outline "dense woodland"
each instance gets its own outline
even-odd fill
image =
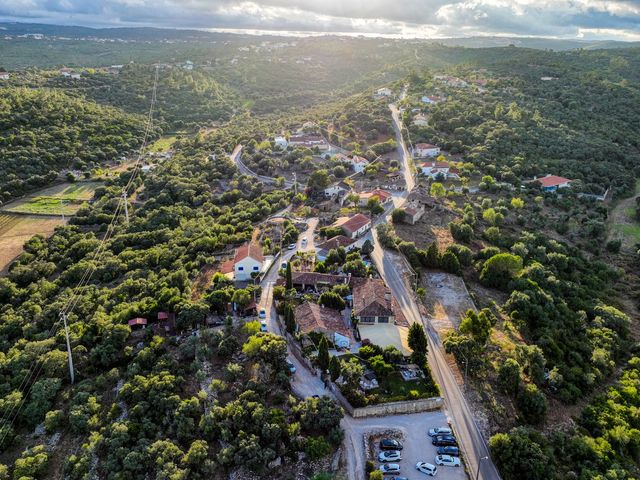
[[[0,201],[4,201],[37,188],[45,186],[57,179],[61,169],[69,169],[86,172],[107,161],[114,161],[122,155],[133,151],[141,144],[144,128],[144,119],[140,116],[126,113],[121,110],[76,98],[59,91],[50,89],[2,88],[0,98],[0,168],[3,173],[0,183]]]
[[[409,141],[436,143],[461,162],[461,191],[448,193],[442,183],[422,181],[455,218],[448,226],[455,243],[441,252],[435,244],[422,248],[396,235],[392,225],[379,228],[383,245],[401,251],[417,269],[441,269],[464,277],[482,310],[467,313],[458,330],[443,340],[446,348],[459,362],[470,357],[469,375],[485,391],[496,432],[491,441],[492,454],[504,478],[615,479],[638,477],[638,363],[633,322],[619,296],[627,278],[616,254],[620,246],[606,242],[608,206],[577,196],[612,189],[615,199],[631,194],[640,158],[640,58],[637,50],[550,52],[513,48],[469,49],[434,46],[423,50],[362,41],[362,54],[353,59],[351,42],[328,38],[322,53],[304,39],[290,51],[263,53],[210,45],[134,46],[146,62],[194,60],[196,70],[161,70],[156,117],[163,131],[183,130],[171,159],[133,182],[137,192],[130,225],[118,223],[98,259],[96,253],[130,173],[126,171],[97,190],[94,201],[48,239],[34,237],[0,283],[0,460],[0,476],[44,478],[50,473],[75,479],[97,474],[105,478],[205,478],[243,466],[260,473],[278,456],[289,466],[303,451],[311,459],[325,456],[342,437],[338,406],[324,399],[295,400],[290,394],[283,338],[258,332],[259,324],[226,325],[214,333],[175,340],[130,331],[126,320],[139,316],[153,318],[160,311],[176,312],[178,328],[186,331],[212,313],[224,313],[228,301],[248,306],[257,287],[238,288],[218,274],[206,290],[196,288],[205,269],[216,264],[215,255],[251,238],[255,224],[292,203],[312,206],[313,200],[278,189],[267,192],[253,179],[238,175],[227,155],[238,142],[246,146],[246,161],[259,172],[272,175],[283,169],[316,170],[313,179],[341,178],[344,167],[301,150],[275,156],[271,139],[311,121],[332,142],[371,159],[388,149],[393,133],[386,101],[374,100],[370,86],[415,72],[392,87],[409,86],[404,106]],[[3,201],[52,182],[62,168],[88,170],[138,147],[154,75],[151,66],[127,65],[118,76],[90,71],[73,84],[51,72],[31,70],[0,89],[0,167],[9,174],[1,180]],[[67,376],[64,337],[59,330],[59,312],[73,300],[69,319],[78,383],[72,390]],[[524,182],[546,172],[576,179],[573,190],[558,198]],[[486,89],[449,87],[433,79],[434,73],[446,73],[470,80],[486,79]],[[555,406],[580,412],[568,427],[548,424]],[[423,94],[446,96],[446,101],[428,107],[419,103]],[[428,126],[411,125],[413,107],[428,116]],[[22,383],[34,361],[43,367],[38,377]],[[88,286],[72,292],[87,270],[93,272]],[[124,50],[114,46],[110,63],[120,63]],[[83,53],[74,64],[92,68]],[[52,453],[43,446],[55,441],[61,446]],[[61,55],[58,66],[73,64]]]

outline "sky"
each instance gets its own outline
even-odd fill
[[[593,40],[607,39],[629,41],[640,41],[640,0],[250,0],[0,0],[0,20],[99,27],[121,26],[148,26],[178,28],[219,29],[247,29],[267,31],[283,31],[342,33],[405,37],[434,38],[476,36],[533,36]]]

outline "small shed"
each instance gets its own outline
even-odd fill
[[[137,329],[145,329],[148,322],[147,319],[139,317],[132,319],[128,321],[128,325],[130,326],[132,330]]]

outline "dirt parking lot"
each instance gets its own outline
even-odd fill
[[[416,414],[390,416],[377,418],[349,419],[351,427],[350,432],[354,445],[364,446],[366,441],[370,438],[370,444],[365,447],[368,451],[367,456],[372,459],[378,468],[380,464],[377,460],[377,456],[380,451],[378,443],[380,436],[375,434],[391,431],[397,432],[395,438],[401,439],[403,444],[402,459],[398,462],[401,467],[400,477],[405,477],[411,480],[426,480],[432,478],[447,480],[463,480],[468,478],[464,468],[447,467],[443,466],[439,467],[435,477],[430,477],[417,471],[414,465],[419,461],[425,461],[435,465],[436,447],[431,444],[431,440],[427,433],[429,428],[448,425],[445,413],[441,411],[435,411]]]

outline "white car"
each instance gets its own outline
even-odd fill
[[[296,248],[296,244],[293,243],[289,245],[288,248],[290,250],[295,250]]]
[[[460,465],[460,460],[458,457],[454,457],[449,455],[439,455],[435,457],[435,461],[437,465],[448,466],[459,467]]]
[[[386,464],[380,465],[379,469],[383,474],[400,473],[400,466],[399,464],[389,463],[391,464]]]
[[[428,434],[430,437],[434,437],[438,435],[452,435],[452,431],[451,428],[447,427],[436,427],[429,429]]]
[[[430,464],[426,462],[418,462],[416,465],[416,469],[420,472],[430,476],[435,476],[437,472],[437,467],[434,465]]]
[[[378,459],[381,462],[387,462],[398,461],[402,459],[400,451],[395,451],[391,450],[393,451],[384,451],[379,454]]]
[[[307,242],[307,237],[303,237],[301,241],[301,242],[304,246]]]
[[[266,310],[263,308],[262,307],[259,311],[259,315],[258,315],[260,319],[265,319],[266,317]]]
[[[267,323],[263,321],[264,322],[260,322],[260,331],[263,332],[268,332]]]

